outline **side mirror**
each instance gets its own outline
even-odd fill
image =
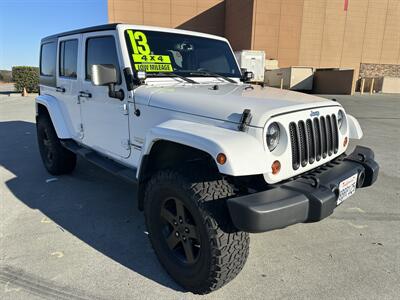
[[[241,70],[242,72],[242,76],[241,80],[246,83],[252,81],[250,80],[254,78],[254,73],[251,71],[247,71],[247,69],[243,69]]]
[[[98,86],[108,86],[109,90],[108,95],[112,98],[116,98],[122,101],[124,98],[124,93],[122,89],[118,91],[115,90],[115,84],[118,82],[117,71],[114,65],[98,64],[97,66],[96,64],[91,66],[92,74],[91,81],[93,85]]]
[[[96,65],[97,64],[93,65],[92,66],[92,78],[91,80],[93,85],[100,86],[102,86],[112,84],[116,84],[118,80],[117,77],[117,73],[116,69],[114,65],[100,65],[102,64]]]

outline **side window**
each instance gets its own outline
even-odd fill
[[[77,78],[77,65],[78,43],[78,39],[72,40],[67,40],[60,43],[59,75],[65,77],[73,78]]]
[[[56,64],[56,44],[55,42],[52,42],[48,43],[42,44],[41,48],[40,65],[40,75],[45,76],[55,76]]]
[[[107,64],[114,65],[117,71],[118,81],[120,81],[120,76],[119,65],[116,47],[115,40],[113,36],[103,36],[101,37],[96,37],[87,39],[86,46],[86,79],[91,81],[91,71],[92,65],[97,64]]]

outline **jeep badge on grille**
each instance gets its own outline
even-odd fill
[[[318,111],[311,111],[310,116],[311,117],[318,117],[320,114],[320,112]]]

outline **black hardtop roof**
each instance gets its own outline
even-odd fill
[[[109,23],[111,24],[106,24],[88,27],[75,30],[68,31],[66,32],[60,33],[45,37],[41,40],[41,43],[61,37],[76,34],[85,33],[99,31],[111,30],[116,29],[116,26],[122,23]]]

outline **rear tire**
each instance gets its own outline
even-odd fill
[[[226,198],[234,195],[233,187],[225,180],[220,177],[214,178],[199,176],[201,180],[189,179],[190,175],[183,176],[181,172],[169,170],[157,172],[149,181],[145,193],[145,216],[150,240],[160,262],[175,281],[191,292],[199,294],[206,294],[221,287],[233,279],[242,269],[247,259],[249,251],[249,234],[237,230],[233,225],[225,202]]]
[[[67,174],[71,172],[75,169],[76,163],[76,156],[74,153],[63,147],[56,133],[50,117],[47,115],[41,114],[37,119],[37,138],[40,154],[45,167],[50,174],[55,175]]]

